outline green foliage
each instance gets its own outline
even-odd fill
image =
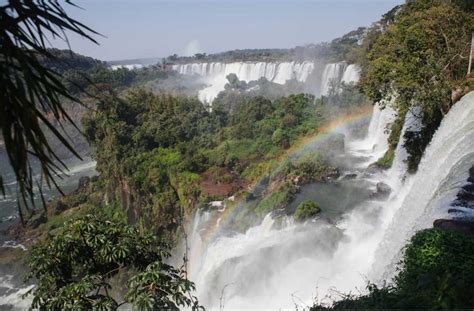
[[[29,293],[33,295],[32,308],[51,309],[115,309],[124,303],[130,303],[139,309],[151,310],[158,308],[175,309],[179,307],[197,306],[197,300],[188,294],[194,289],[194,284],[186,279],[184,270],[174,268],[164,262],[170,255],[168,251],[169,247],[152,235],[139,232],[136,228],[119,223],[115,223],[96,216],[88,215],[82,218],[69,221],[54,235],[33,247],[27,264],[31,270],[26,279],[36,280],[36,285]],[[111,286],[111,279],[124,271],[130,271],[132,276],[127,283],[127,291],[124,302],[118,302],[114,296],[114,290]]]
[[[403,268],[395,280],[399,295],[406,298],[406,304],[414,307],[445,308],[472,308],[474,304],[474,267],[474,237],[455,232],[438,229],[422,230],[414,236],[407,247],[401,264]]]
[[[452,90],[464,85],[467,67],[472,32],[474,28],[474,15],[465,1],[456,1],[419,0],[408,2],[387,14],[379,25],[379,29],[373,29],[374,35],[366,40],[371,40],[368,58],[367,70],[362,80],[363,88],[371,100],[378,101],[394,97],[394,107],[401,118],[410,107],[416,106],[421,108],[422,129],[420,133],[410,136],[406,145],[409,156],[408,161],[410,170],[415,170],[424,150],[438,126],[442,117],[452,107],[451,96]]]
[[[294,214],[294,218],[299,221],[303,221],[314,217],[318,214],[319,214],[321,210],[320,208],[314,201],[310,200],[305,200],[299,204]]]
[[[342,107],[340,108],[345,108],[358,107],[368,103],[368,100],[365,96],[355,85],[342,82],[342,83],[334,85],[330,91],[328,96],[322,100],[327,102],[328,105]]]
[[[381,168],[385,169],[389,169],[392,165],[394,158],[395,154],[394,149],[392,149],[390,148],[381,158],[376,161],[376,165]]]
[[[289,140],[289,136],[287,132],[284,130],[280,128],[273,132],[271,139],[274,144],[281,148],[288,148],[290,144]]]
[[[259,216],[263,216],[267,214],[271,211],[286,207],[290,203],[297,191],[296,187],[290,182],[285,182],[258,203],[255,210]]]
[[[212,111],[208,111],[200,102],[193,98],[159,95],[138,89],[130,91],[123,100],[106,97],[97,104],[97,109],[88,113],[83,121],[84,131],[94,147],[103,190],[111,200],[111,206],[122,206],[130,223],[138,223],[146,228],[152,228],[158,233],[171,232],[179,226],[182,216],[189,213],[206,198],[205,186],[201,185],[201,174],[217,184],[235,184],[237,188],[242,186],[241,178],[254,181],[270,171],[272,161],[298,138],[317,128],[321,118],[314,106],[314,97],[302,94],[285,97],[275,100],[238,94],[234,97],[221,97],[214,102]],[[227,172],[221,176],[215,172]]]
[[[270,180],[278,185],[276,188],[266,195],[259,201],[255,208],[258,214],[262,216],[273,210],[284,208],[291,202],[298,191],[298,186],[317,181],[321,182],[325,181],[328,176],[337,173],[337,170],[329,165],[322,156],[317,153],[309,153],[299,159],[291,161],[289,160],[280,165],[272,174]],[[308,211],[300,211],[305,213]],[[304,217],[306,215],[300,215]]]
[[[318,153],[314,152],[312,153],[308,153],[304,155],[299,159],[288,162],[284,170],[284,173],[288,179],[293,179],[298,178],[298,184],[304,184],[312,182],[320,182],[324,181],[330,175],[334,174],[338,174],[337,169],[329,165],[325,158]]]
[[[474,257],[474,237],[460,233],[433,228],[420,231],[413,236],[410,242],[406,247],[404,255],[400,265],[400,270],[395,279],[395,284],[391,287],[378,288],[374,285],[368,285],[368,294],[358,297],[350,295],[335,303],[331,309],[459,309],[471,309],[474,305]],[[325,309],[321,307],[315,307],[314,310]]]
[[[45,127],[71,152],[78,157],[66,135],[58,130],[56,122],[62,127],[65,123],[73,123],[63,106],[64,98],[79,102],[68,90],[55,71],[44,66],[40,61],[40,57],[52,60],[56,58],[47,50],[48,38],[52,37],[67,40],[66,33],[73,33],[95,42],[92,36],[97,33],[69,16],[59,2],[31,1],[10,1],[0,7],[0,95],[1,109],[0,118],[1,136],[18,184],[18,190],[26,208],[30,203],[34,206],[34,186],[43,187],[35,177],[31,167],[31,155],[35,156],[41,167],[41,182],[45,181],[48,186],[56,185],[55,176],[65,168],[47,139],[45,133]],[[5,193],[3,181],[0,175],[0,192]],[[19,204],[19,213],[23,223],[23,215]],[[74,5],[69,0],[67,5]]]

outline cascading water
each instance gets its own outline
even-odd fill
[[[204,223],[201,219],[211,219],[206,212],[196,214],[194,228],[202,228],[190,236],[199,236],[196,248],[191,242],[190,253],[197,258],[190,258],[190,277],[196,284],[200,301],[210,309],[217,308],[223,298],[227,309],[252,308],[267,309],[288,308],[294,306],[293,300],[301,300],[308,304],[317,292],[327,294],[333,286],[342,291],[352,290],[356,286],[363,287],[365,281],[363,277],[370,269],[378,240],[380,207],[378,202],[365,202],[365,204],[346,212],[342,218],[330,219],[324,217],[303,224],[294,222],[291,218],[271,214],[267,215],[260,225],[249,229],[244,233],[227,232],[221,221],[224,213],[219,211],[210,212],[215,215],[213,221]],[[343,187],[334,186],[336,192],[328,195],[338,196],[337,191],[346,191],[347,185]],[[372,126],[369,136],[373,136],[378,127]],[[357,180],[358,185],[364,181]],[[374,115],[378,120],[381,116]]]
[[[377,252],[373,275],[373,279],[388,279],[394,276],[396,265],[400,258],[402,249],[412,235],[418,230],[430,227],[435,219],[446,217],[449,206],[459,189],[465,182],[468,176],[468,170],[474,165],[474,92],[471,92],[454,105],[443,121],[426,149],[416,174],[408,178],[405,182],[399,193],[389,205],[395,214],[384,236]]]
[[[347,84],[356,83],[359,81],[360,77],[360,67],[355,64],[349,64],[344,71],[341,81],[342,82]]]
[[[211,102],[224,87],[227,82],[226,76],[232,73],[236,74],[239,80],[247,82],[256,81],[263,77],[272,82],[280,84],[284,84],[288,80],[295,79],[300,82],[305,82],[314,69],[314,62],[283,62],[279,63],[253,62],[236,62],[234,63],[194,63],[174,65],[171,68],[181,74],[192,75],[197,75],[203,77],[209,86],[200,91],[198,96],[201,101],[207,102]]]
[[[314,71],[316,67],[314,62],[305,61],[307,62],[285,62],[277,63],[255,62],[215,63],[193,63],[174,65],[171,68],[181,74],[188,75],[196,75],[202,78],[208,86],[200,91],[198,95],[199,99],[204,102],[210,103],[215,99],[219,92],[223,91],[227,81],[226,76],[232,73],[236,74],[239,79],[246,82],[256,81],[261,78],[265,78],[270,81],[279,84],[285,84],[287,80],[295,79],[300,82],[306,83],[310,75],[314,75]],[[341,82],[350,83],[356,83],[359,79],[360,69],[357,65],[353,64],[347,66],[345,62],[326,64],[319,80],[321,84],[316,87],[314,94],[315,96],[326,95],[334,82],[337,84]]]
[[[328,95],[329,91],[335,82],[336,84],[340,82],[343,75],[346,64],[343,62],[339,62],[341,63],[336,63],[328,64],[326,65],[322,75],[321,84],[321,95]]]
[[[388,148],[389,125],[395,120],[396,112],[391,108],[390,103],[375,103],[373,110],[373,114],[369,124],[367,137],[362,140],[350,141],[348,144],[350,152],[357,156],[365,157],[367,159],[360,164],[364,167],[377,160],[384,155]]]
[[[313,297],[318,293],[320,298],[331,292],[331,287],[343,292],[364,288],[367,276],[373,281],[393,274],[395,261],[407,239],[418,229],[428,227],[443,211],[443,204],[450,201],[467,177],[468,168],[474,163],[474,92],[454,106],[444,120],[427,149],[417,174],[392,185],[392,193],[387,202],[368,199],[349,210],[337,219],[320,218],[303,224],[287,220],[283,222],[271,214],[267,215],[261,225],[248,229],[245,233],[225,232],[220,224],[223,213],[218,211],[211,227],[218,227],[221,234],[211,234],[211,238],[205,237],[198,244],[200,248],[197,264],[191,264],[190,277],[196,284],[200,301],[212,310],[224,303],[227,309],[242,308],[265,309],[292,308],[296,304],[303,306],[310,305]],[[375,139],[387,123],[387,118],[380,116],[385,112],[375,106],[368,137],[372,143],[372,153]],[[400,164],[387,172],[376,176],[386,182],[392,174],[401,179],[405,154],[401,143],[394,163]],[[414,110],[406,115],[403,133],[417,127]],[[349,143],[349,148],[360,150],[369,144],[366,140]],[[356,182],[372,182],[359,178]],[[208,228],[207,234],[216,231]]]

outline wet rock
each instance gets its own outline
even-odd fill
[[[376,174],[381,172],[385,170],[376,163],[372,163],[367,167],[366,172],[368,174]]]
[[[459,200],[470,201],[474,201],[474,192],[467,191],[462,188],[457,195],[457,197]]]
[[[453,208],[449,208],[451,209],[448,209],[448,213],[451,214],[464,214],[465,212],[461,210]]]
[[[332,181],[337,179],[340,177],[340,173],[339,170],[336,169],[332,171],[327,174],[323,179],[325,181]]]
[[[467,180],[468,182],[473,183],[474,183],[474,166],[470,168],[469,172],[469,176]]]
[[[472,184],[463,185],[465,186],[461,187],[464,191],[472,193],[474,193],[474,183],[470,183]]]
[[[55,201],[50,205],[52,207],[54,214],[59,214],[68,209],[70,207],[60,199]]]
[[[342,179],[345,180],[352,180],[357,178],[357,174],[353,173],[348,174],[344,175]]]
[[[382,182],[380,182],[376,184],[376,191],[370,195],[370,198],[375,199],[383,200],[388,198],[391,192],[391,187],[386,184]]]
[[[47,217],[44,212],[41,211],[32,216],[27,222],[27,227],[33,229],[34,229],[47,222]]]
[[[457,192],[456,198],[451,204],[451,206],[459,207],[474,208],[474,166],[469,169],[469,176],[467,180],[467,184],[461,187],[461,188],[458,193]]]
[[[90,181],[90,177],[86,176],[81,176],[78,183],[78,187],[76,191],[80,192],[87,191],[88,187],[89,189]]]
[[[378,182],[376,186],[377,192],[380,193],[387,194],[387,195],[391,193],[391,187],[386,184],[382,182]]]
[[[440,229],[454,231],[470,235],[474,235],[474,222],[466,220],[459,220],[451,219],[453,220],[445,219],[438,219],[434,221],[433,226]]]
[[[456,200],[452,202],[451,206],[457,207],[461,207],[470,208],[474,209],[474,201],[458,200]]]

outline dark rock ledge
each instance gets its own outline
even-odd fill
[[[469,169],[469,176],[466,184],[462,186],[455,199],[451,204],[452,208],[450,208],[447,212],[454,215],[454,219],[438,219],[434,221],[433,226],[441,229],[457,231],[465,234],[474,235],[474,218],[470,218],[464,217],[465,212],[458,208],[467,208],[474,209],[474,166]]]

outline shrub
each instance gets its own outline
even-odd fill
[[[294,218],[299,221],[303,221],[314,217],[318,214],[319,214],[321,210],[320,208],[314,201],[310,200],[305,200],[299,204],[294,214]]]
[[[472,309],[474,305],[474,237],[452,231],[433,228],[420,231],[414,235],[405,249],[404,256],[400,264],[400,272],[396,277],[393,286],[379,288],[372,284],[368,285],[368,294],[357,297],[349,294],[329,308],[338,310],[345,309]],[[321,306],[314,306],[312,310],[329,309]]]
[[[169,256],[169,246],[159,241],[154,235],[141,233],[134,227],[112,222],[100,217],[89,215],[67,222],[55,235],[33,247],[28,262],[30,272],[26,279],[36,279],[36,286],[28,292],[33,295],[32,309],[117,309],[122,303],[130,303],[139,309],[176,309],[180,306],[191,307],[197,301],[187,294],[194,289],[194,284],[186,279],[186,271],[169,266],[165,261]],[[128,291],[123,302],[119,302],[112,296],[111,279],[125,270],[132,273],[127,285]]]

